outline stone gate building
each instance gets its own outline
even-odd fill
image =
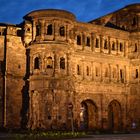
[[[71,129],[71,123],[77,129],[102,130],[111,130],[115,131],[131,129],[132,123],[136,123],[136,129],[140,130],[140,111],[139,107],[140,103],[140,4],[134,4],[125,7],[117,11],[86,23],[77,21],[75,15],[69,12],[62,10],[57,10],[51,9],[34,11],[24,16],[24,21],[18,25],[0,23],[0,28],[0,111],[0,123],[1,127],[12,128],[29,128],[33,129],[38,128],[43,128],[48,130],[56,129],[60,130]]]

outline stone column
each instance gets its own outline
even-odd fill
[[[65,36],[67,42],[69,38],[69,26],[67,25],[65,26],[65,30],[66,38]]]
[[[54,39],[56,40],[59,35],[59,26],[58,22],[55,21],[54,24]]]
[[[120,78],[119,65],[117,63],[117,82],[119,82]]]
[[[116,52],[117,50],[116,54],[118,55],[119,43],[117,38],[116,41]]]
[[[94,53],[95,49],[95,39],[97,38],[95,38],[93,33],[91,33],[91,49]]]
[[[111,82],[112,73],[111,72],[111,65],[109,63],[109,82]]]
[[[103,79],[103,65],[104,64],[100,63],[100,69],[99,67],[100,71],[100,80],[102,83]]]
[[[66,58],[65,63],[67,63],[66,67],[67,65],[66,69],[68,77],[70,74],[70,67],[71,69],[70,64],[70,56],[67,52],[66,56],[67,60]]]
[[[82,33],[81,44],[82,42],[81,46],[82,44],[82,50],[86,49],[85,48],[85,35],[86,34]]]
[[[35,22],[37,21],[33,20],[32,31],[32,41],[34,41],[36,36],[36,23]]]
[[[44,34],[45,28],[45,21],[43,19],[41,22],[41,40],[44,40],[44,38],[45,32]]]
[[[82,65],[82,78],[84,81],[85,77],[85,70],[84,66],[85,68],[84,61],[83,59],[82,63],[81,67]]]
[[[138,18],[138,29],[140,29],[140,14],[136,15],[138,16],[137,20]]]
[[[92,82],[94,79],[95,70],[94,67],[94,62],[91,62],[92,67],[91,68]]]
[[[110,55],[111,51],[111,46],[110,37],[108,37],[108,50],[109,50],[108,52]]]
[[[103,37],[104,36],[100,35],[100,41],[99,39],[100,43],[100,47],[99,45],[100,49],[101,54],[103,50]]]
[[[56,34],[55,28],[56,24],[55,26],[56,23],[55,22],[52,24],[53,28],[52,26],[53,30],[52,28],[53,32],[52,35],[53,33],[53,40],[55,40]]]
[[[124,66],[124,83],[127,83],[127,73],[126,66]]]
[[[59,73],[59,60],[58,53],[57,55],[54,51],[54,76],[57,77]]]

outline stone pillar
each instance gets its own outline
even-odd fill
[[[101,54],[103,50],[103,37],[104,36],[100,35],[100,41],[99,39],[100,43],[100,47],[99,45],[100,49]]]
[[[86,36],[83,32],[81,41],[82,45],[81,43],[82,47],[82,50],[86,49],[85,48],[85,38]]]
[[[112,73],[111,72],[111,65],[109,63],[109,82],[111,82]]]
[[[41,22],[41,40],[44,40],[45,31],[44,33],[45,29],[45,21],[43,19]]]
[[[59,35],[59,26],[58,22],[54,22],[54,40],[56,40]]]
[[[32,32],[32,41],[34,41],[36,36],[36,21],[34,19],[33,22],[32,29],[33,27]]]
[[[65,63],[67,62],[67,64],[66,67],[67,65],[66,71],[67,69],[67,73],[68,77],[70,74],[70,67],[71,69],[70,64],[70,56],[67,52],[66,57],[67,59]]]
[[[59,73],[59,60],[58,53],[57,55],[54,51],[54,76],[57,77]]]
[[[91,33],[91,49],[94,53],[95,49],[95,39],[97,38],[95,38],[93,33]]]
[[[82,65],[82,78],[84,81],[85,77],[85,70],[84,66],[85,68],[84,61],[83,59],[82,63],[81,67]]]
[[[69,26],[67,24],[65,27],[66,40],[67,42],[69,39]]]
[[[56,33],[55,29],[56,25],[55,26],[56,23],[55,22],[52,24],[53,28],[53,39],[54,41],[56,37]]]
[[[102,83],[103,79],[103,65],[104,64],[100,63],[100,69],[99,67],[100,71],[100,80]]]
[[[94,68],[94,62],[91,62],[91,66],[92,64],[91,69],[92,81],[94,80],[95,69]]]
[[[119,65],[117,63],[117,82],[119,82],[120,78]]]
[[[128,43],[129,43],[127,39],[126,41],[126,42],[125,46],[126,44],[125,51],[125,55],[128,59],[128,54],[129,56],[128,51],[129,46]]]
[[[124,53],[124,57],[126,57],[126,40],[123,45],[124,51],[123,49]]]
[[[116,52],[117,50],[116,54],[118,55],[119,45],[118,39],[116,39]]]
[[[108,52],[110,55],[111,51],[111,46],[110,37],[108,37],[108,50],[109,50]]]
[[[124,83],[128,82],[127,81],[126,75],[127,76],[126,66],[124,66]]]
[[[136,15],[138,16],[137,20],[138,18],[138,29],[140,29],[140,14]]]

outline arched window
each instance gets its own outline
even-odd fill
[[[37,25],[36,26],[36,36],[39,36],[41,33],[41,25],[39,24]]]
[[[138,69],[136,69],[136,76],[134,77],[138,78]]]
[[[89,69],[88,65],[86,70],[87,76],[89,76]]]
[[[122,53],[123,49],[123,45],[124,44],[120,43],[120,50]]]
[[[65,58],[61,57],[60,60],[60,69],[65,69]]]
[[[107,49],[107,40],[105,40],[104,43],[104,49]]]
[[[113,68],[112,77],[115,78],[116,78],[116,68]]]
[[[90,37],[87,37],[86,40],[86,46],[90,46]]]
[[[59,30],[60,36],[65,36],[65,29],[63,25],[62,28],[61,26]]]
[[[99,69],[100,71],[99,67],[95,67],[95,76],[98,76],[96,77],[100,76]]]
[[[47,68],[53,68],[53,62],[52,57],[47,57]]]
[[[34,69],[39,69],[39,58],[37,56],[34,60]]]
[[[134,52],[137,52],[138,48],[137,47],[137,43],[135,43],[135,47]]]
[[[52,35],[52,24],[51,24],[47,26],[47,35]]]
[[[132,26],[135,26],[137,22],[136,19],[136,17],[134,17],[132,21]]]
[[[81,36],[79,34],[77,37],[77,45],[81,45]]]
[[[77,75],[81,75],[81,72],[80,67],[81,66],[77,65]]]
[[[98,48],[99,48],[99,39],[97,37],[96,40],[95,47]]]
[[[105,77],[108,77],[109,73],[109,72],[108,68],[105,68]]]
[[[115,42],[113,42],[112,45],[112,50],[115,50]]]
[[[121,68],[120,70],[120,79],[123,84],[124,81],[124,72]]]

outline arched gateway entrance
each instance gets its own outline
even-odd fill
[[[108,118],[109,122],[108,120],[109,124],[109,129],[113,131],[117,131],[121,130],[122,124],[122,119],[121,106],[119,102],[115,100],[114,100],[109,104],[108,109]]]
[[[80,127],[83,129],[96,129],[97,127],[98,120],[97,107],[94,103],[93,101],[88,99],[89,100],[82,101],[81,104],[80,120]]]

